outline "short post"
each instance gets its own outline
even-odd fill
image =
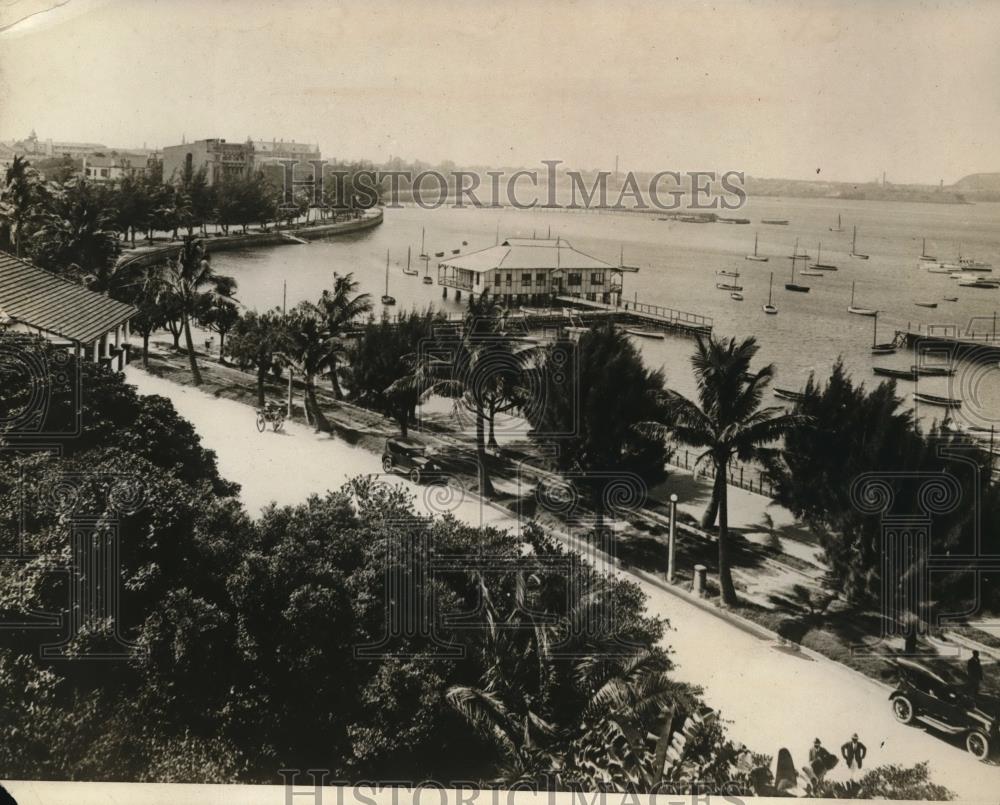
[[[293,370],[290,365],[288,368],[288,374],[287,409],[287,418],[291,420],[293,413]]]
[[[675,538],[676,516],[676,510],[678,498],[677,494],[670,494],[669,524],[668,551],[668,558],[667,579],[668,583],[673,583],[674,578],[675,560]]]
[[[704,597],[706,588],[707,570],[707,566],[697,563],[694,567],[694,572],[692,586],[692,593],[699,597]]]

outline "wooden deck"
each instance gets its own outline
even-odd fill
[[[585,322],[589,315],[604,318],[613,316],[616,322],[642,325],[651,329],[660,329],[665,331],[694,336],[712,333],[713,319],[710,317],[666,307],[628,300],[621,305],[616,305],[569,296],[557,296],[556,301],[566,306],[576,308]]]
[[[906,329],[896,331],[896,343],[908,347],[947,350],[953,358],[961,357],[972,360],[994,360],[1000,358],[1000,331],[994,317],[971,321],[965,328],[954,325],[911,325]]]

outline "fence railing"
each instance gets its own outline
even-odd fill
[[[728,484],[756,494],[771,498],[775,498],[775,490],[761,468],[733,461],[728,467],[727,476]],[[685,448],[675,447],[673,453],[669,460],[671,465],[690,471],[695,471],[698,453]],[[696,468],[698,473],[714,480],[717,474],[713,465],[704,463]]]

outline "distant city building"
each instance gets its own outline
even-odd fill
[[[26,139],[6,143],[18,154],[23,156],[39,158],[67,156],[73,158],[77,158],[87,154],[109,150],[107,146],[99,143],[93,143],[44,140],[39,139],[36,133],[33,129]]]
[[[259,165],[292,159],[304,163],[322,159],[319,146],[305,143],[298,143],[294,141],[273,140],[252,140],[255,164]]]
[[[179,145],[163,147],[162,152],[164,181],[173,181],[182,180],[204,170],[209,185],[214,185],[226,179],[250,175],[254,166],[254,147],[251,141],[239,143],[228,143],[225,139],[212,138]]]
[[[581,298],[613,304],[621,293],[621,268],[575,250],[565,239],[510,238],[495,246],[438,261],[438,284],[456,290],[456,299],[461,299],[462,290],[476,297],[486,294],[505,305],[529,304],[560,296]]]
[[[82,173],[85,178],[98,182],[110,182],[122,179],[126,177],[135,177],[143,175],[149,170],[151,162],[155,161],[155,156],[116,152],[108,154],[101,154],[87,155],[82,158]]]

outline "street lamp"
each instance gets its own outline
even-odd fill
[[[675,560],[675,537],[676,509],[678,498],[677,494],[670,494],[670,501],[669,527],[668,550],[668,560],[667,579],[668,583],[673,583]]]

